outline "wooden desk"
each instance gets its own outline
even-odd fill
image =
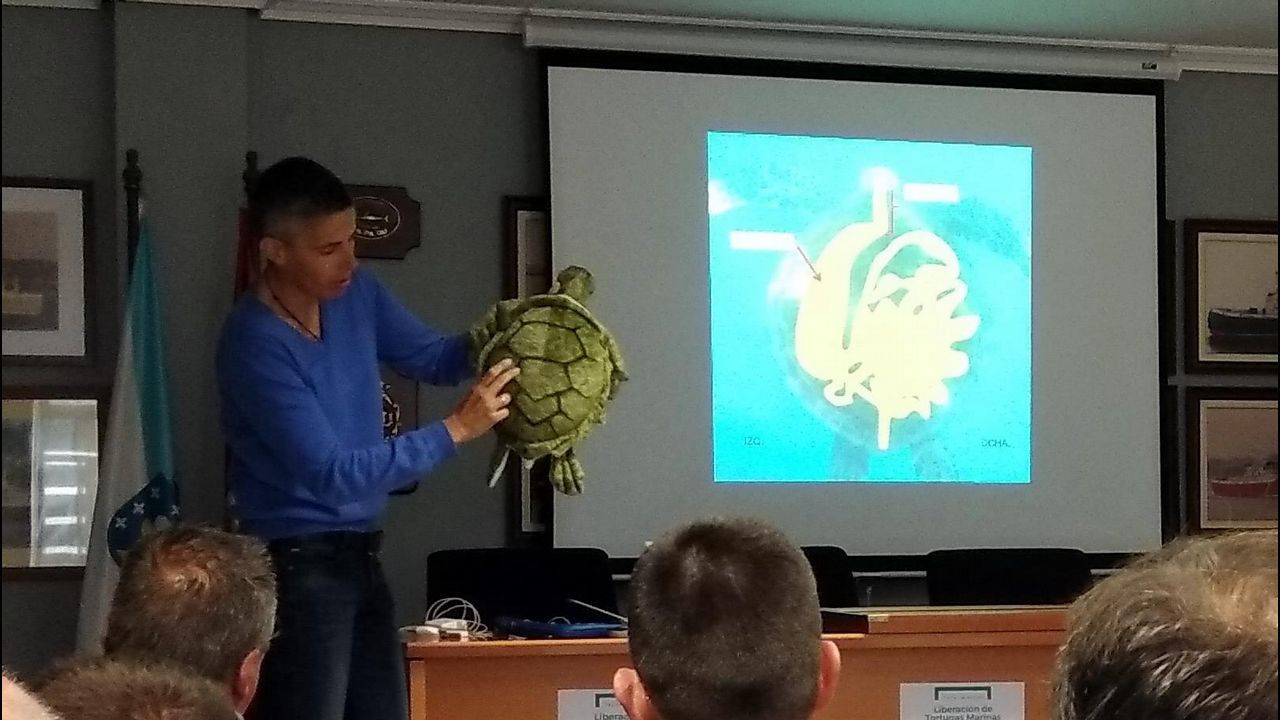
[[[1049,685],[1054,658],[1065,629],[1065,608],[1005,609],[963,609],[865,610],[870,616],[870,631],[864,635],[828,635],[842,651],[843,667],[838,690],[830,706],[817,716],[821,720],[897,720],[900,682],[977,682],[1010,681],[1025,683],[1026,720],[1049,720]],[[558,689],[610,689],[615,669],[630,664],[625,639],[541,640],[454,642],[411,640],[404,644],[408,669],[411,720],[484,720],[503,717],[556,720]]]

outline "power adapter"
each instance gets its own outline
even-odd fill
[[[414,633],[418,635],[422,635],[444,641],[464,641],[472,639],[471,633],[466,629],[461,629],[453,630],[441,628],[434,625],[418,625],[416,626],[409,626],[403,629]]]
[[[469,624],[467,620],[459,618],[437,618],[424,621],[423,626],[436,628],[445,631],[464,632],[468,630]]]

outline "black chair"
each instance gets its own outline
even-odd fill
[[[596,548],[480,548],[442,550],[431,553],[427,559],[427,607],[441,599],[460,598],[474,605],[483,621],[492,627],[498,617],[544,621],[564,617],[572,622],[611,622],[609,617],[569,602],[574,599],[611,612],[617,612],[617,603],[608,556],[604,550]]]
[[[1051,548],[1005,548],[1001,549],[953,549],[932,551],[926,557],[927,583],[930,604],[943,606],[1068,604],[1088,588],[1091,582],[1091,572],[1086,554],[1078,549]]]
[[[801,548],[812,569],[816,582],[820,606],[824,608],[845,608],[859,605],[855,583],[852,574],[847,553],[841,548],[833,546],[806,546]]]

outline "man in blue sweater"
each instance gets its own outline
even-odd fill
[[[519,371],[503,363],[483,376],[447,418],[387,441],[383,437],[379,366],[384,363],[405,375],[432,384],[456,384],[472,376],[466,336],[443,336],[424,325],[392,297],[374,277],[358,270],[354,252],[355,213],[343,183],[323,166],[304,158],[288,158],[263,171],[250,192],[249,217],[265,262],[259,283],[236,304],[224,326],[216,358],[223,427],[230,450],[230,481],[241,529],[266,540],[278,574],[279,604],[276,635],[264,660],[260,689],[247,717],[278,720],[403,720],[407,715],[403,668],[391,599],[378,558],[381,537],[379,522],[391,491],[411,484],[452,456],[458,445],[481,436],[508,414],[509,395],[504,389]]]

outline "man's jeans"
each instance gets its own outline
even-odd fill
[[[264,660],[259,688],[246,717],[250,720],[406,720],[407,708],[404,665],[394,617],[393,604],[378,557],[382,533],[328,532],[271,541],[269,548],[277,573],[279,600],[276,633]]]

